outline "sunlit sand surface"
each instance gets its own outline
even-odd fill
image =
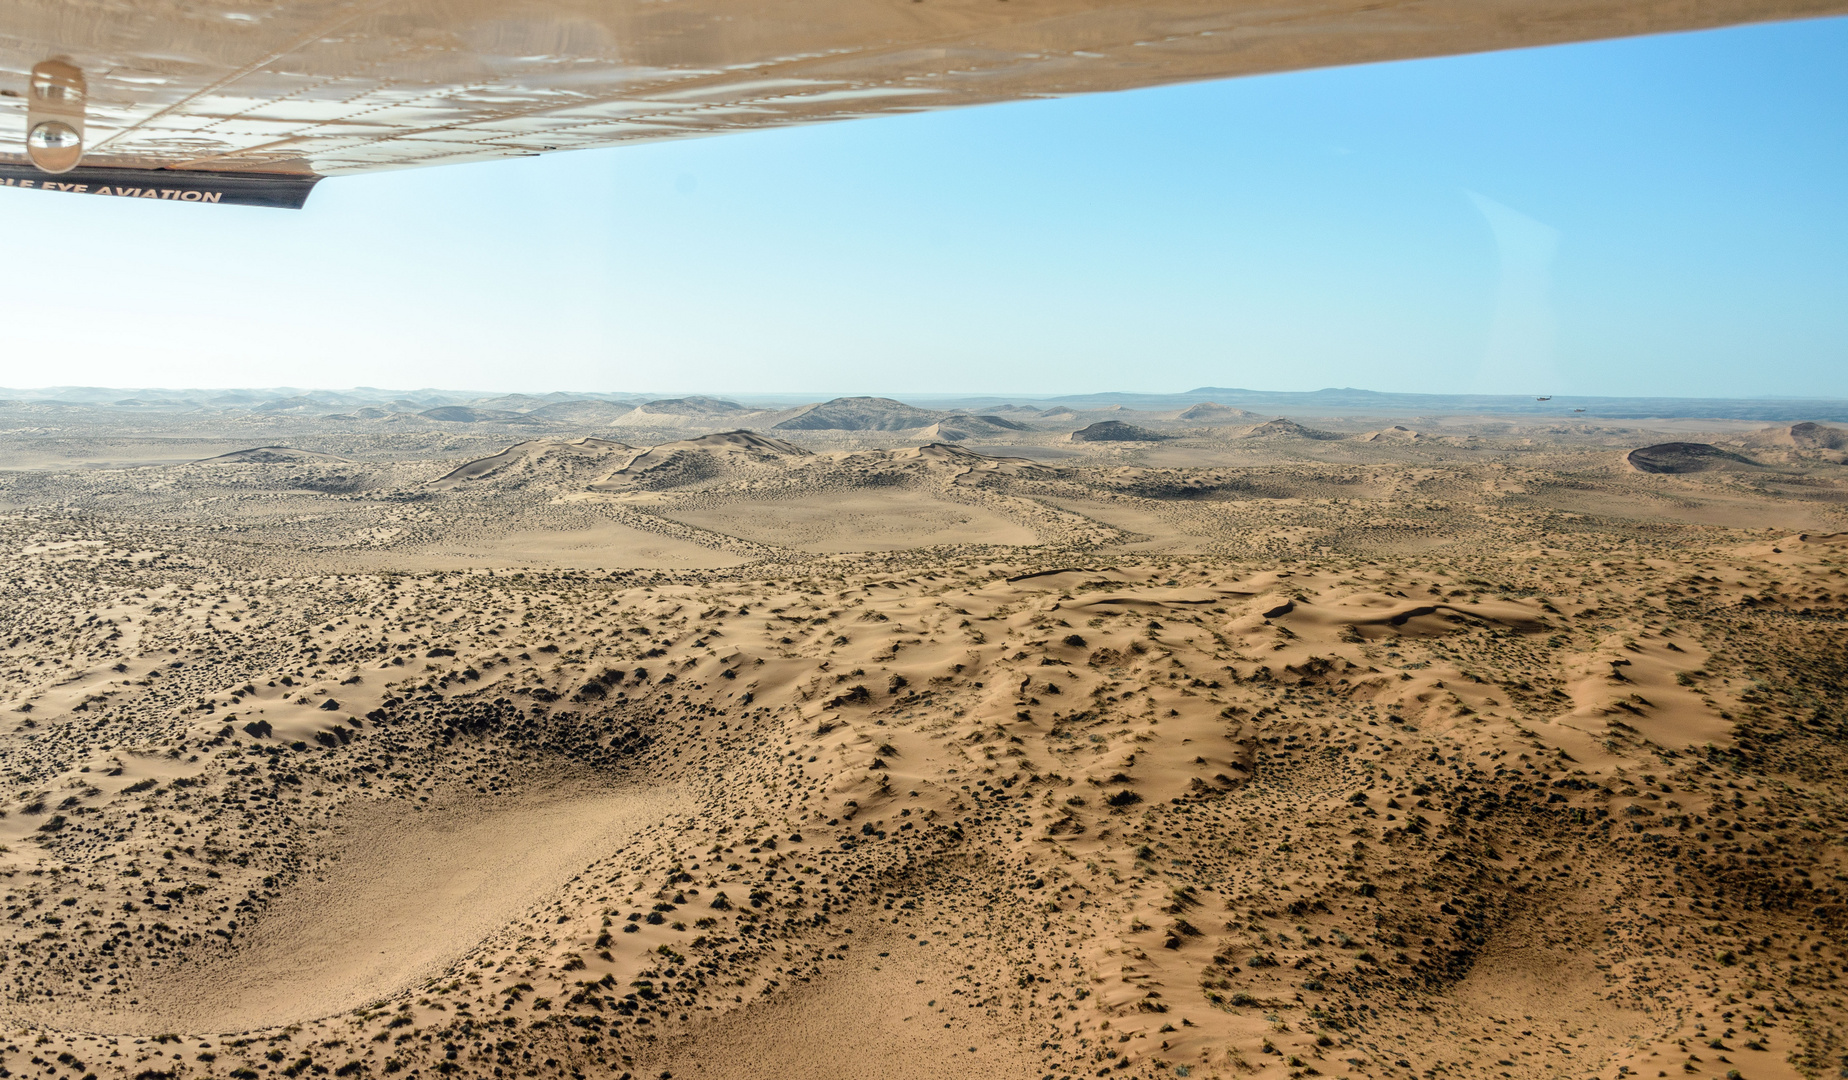
[[[980,442],[932,442],[862,400],[841,411],[857,427],[734,431],[735,414],[674,404],[673,423],[501,435],[496,428],[355,431],[353,422],[289,420],[240,447],[187,419],[142,435],[69,428],[0,445],[0,573],[4,578],[0,817],[0,1059],[13,1076],[178,1077],[965,1077],[1791,1078],[1831,1076],[1841,1063],[1848,786],[1848,467],[1837,427],[1748,424],[1256,417],[1229,410],[1011,413]],[[1070,438],[1110,418],[1145,433],[1127,441]],[[920,412],[939,435],[981,425]]]

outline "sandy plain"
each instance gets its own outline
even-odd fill
[[[1828,426],[1475,418],[1296,421],[1213,412],[937,418],[929,432],[876,426],[745,431],[677,405],[670,424],[546,430],[329,417],[148,416],[131,423],[0,410],[0,701],[1,1075],[90,1077],[1019,1077],[1832,1078],[1847,1068],[1848,816],[1848,435]],[[1072,441],[1072,432],[1111,418],[1162,440]]]

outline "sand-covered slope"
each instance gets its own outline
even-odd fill
[[[100,616],[66,623],[47,605],[14,629],[60,643],[57,662],[9,676],[8,1015],[102,1072],[215,1074],[280,1060],[384,1074],[408,1069],[677,1072],[714,1062],[722,1075],[799,1075],[810,1056],[780,1038],[854,1043],[860,997],[903,1004],[884,1024],[917,1055],[871,1075],[934,1076],[964,1060],[1006,1063],[1004,1075],[1292,1070],[1380,1076],[1483,1065],[1538,1077],[1564,1061],[1602,1073],[1655,1061],[1718,1077],[1724,1056],[1768,1077],[1834,1052],[1842,933],[1840,651],[1809,628],[1843,612],[1837,549],[1788,538],[1775,556],[1714,554],[1688,570],[1617,555],[1588,568],[1539,547],[1461,571],[1350,561],[1288,568],[1131,561],[1096,567],[956,566],[925,573],[714,581],[548,574],[253,581],[145,578],[71,592],[85,562],[44,549],[12,567]],[[762,1040],[780,1072],[752,1073],[743,1047]]]
[[[920,430],[919,437],[924,440],[953,442],[974,439],[978,440],[1004,438],[1016,432],[1033,430],[1028,424],[999,416],[984,415],[976,416],[956,414],[945,417],[936,423]]]
[[[0,470],[0,768],[0,1066],[11,1075],[140,1080],[381,1077],[1104,1077],[1823,1080],[1847,1065],[1848,537],[1839,464],[1803,458],[1775,468],[1639,473],[1617,451],[1666,441],[1656,432],[1553,436],[1526,430],[1473,442],[1200,436],[1090,449],[1025,431],[1017,455],[952,445],[821,447],[735,430],[637,449],[589,438],[517,443],[443,433],[431,444],[328,443],[344,460],[196,463],[242,447],[189,442],[182,462],[115,469],[61,462],[172,453],[169,447],[24,445],[49,464]]]
[[[1744,441],[1750,445],[1784,447],[1806,450],[1837,450],[1848,449],[1848,428],[1811,422],[1803,422],[1764,429],[1746,437]]]
[[[636,452],[606,476],[589,486],[590,491],[618,491],[641,487],[658,488],[679,486],[774,466],[778,459],[806,457],[809,451],[782,440],[743,430],[736,430],[662,444]]]
[[[536,440],[520,443],[498,453],[466,463],[440,477],[432,486],[442,489],[492,482],[497,485],[573,484],[579,486],[588,481],[591,473],[605,467],[613,456],[629,454],[634,449],[619,442],[587,437],[575,440]]]

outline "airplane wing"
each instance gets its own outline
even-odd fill
[[[0,184],[129,197],[299,206],[316,179],[378,169],[447,164],[893,113],[1243,75],[1841,13],[1848,0],[112,0],[85,6],[69,0],[10,0],[0,7]]]

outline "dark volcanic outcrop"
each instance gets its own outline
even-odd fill
[[[341,462],[345,459],[333,455],[291,447],[272,445],[240,450],[201,460],[195,464],[284,464]]]
[[[1120,421],[1101,421],[1071,433],[1070,439],[1074,442],[1140,442],[1168,440],[1173,437]]]
[[[983,415],[977,416],[956,414],[944,418],[921,433],[924,438],[952,441],[999,437],[1011,432],[1032,430],[1029,425],[995,415]]]
[[[423,418],[448,423],[470,423],[489,422],[512,423],[532,423],[524,413],[502,410],[485,410],[462,406],[439,406],[416,414]]]
[[[830,430],[875,431],[906,430],[927,427],[946,417],[944,413],[916,408],[895,400],[875,397],[848,397],[834,399],[814,406],[775,425],[778,430]]]
[[[1322,441],[1343,439],[1341,434],[1307,427],[1289,419],[1280,417],[1257,425],[1247,431],[1243,437],[1250,438],[1293,437]]]
[[[551,423],[570,424],[605,424],[613,422],[634,411],[634,406],[628,404],[598,400],[574,400],[552,403],[536,408],[525,414],[529,418]]]
[[[732,401],[706,396],[691,396],[682,398],[662,399],[646,402],[640,407],[652,413],[664,413],[690,415],[716,415],[753,411],[742,405]]]
[[[1211,402],[1204,402],[1187,408],[1176,416],[1176,420],[1192,423],[1221,423],[1247,421],[1253,418],[1254,414],[1245,410],[1226,406]]]
[[[1756,463],[1740,455],[1709,444],[1686,442],[1670,442],[1636,449],[1627,454],[1626,460],[1633,467],[1642,472],[1665,474],[1678,474],[1741,466],[1758,468]]]

